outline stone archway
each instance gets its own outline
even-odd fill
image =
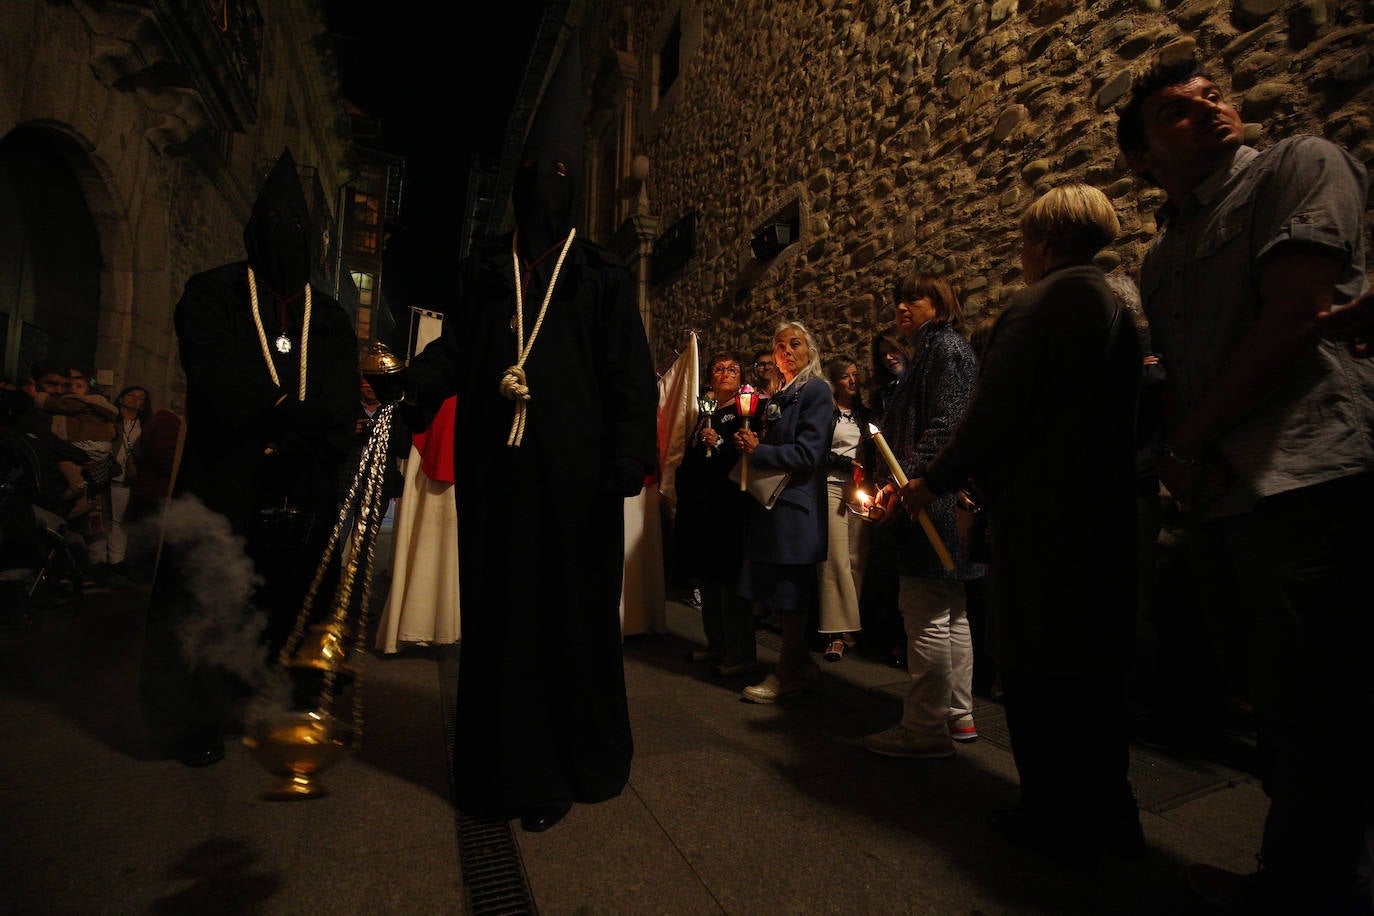
[[[79,140],[56,126],[30,124],[17,127],[0,140],[0,357],[6,377],[23,378],[32,362],[44,357],[94,370],[99,356],[103,322],[114,307],[110,260],[120,233],[111,230],[115,208],[106,179]]]

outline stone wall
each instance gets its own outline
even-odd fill
[[[951,276],[976,324],[991,317],[1021,284],[1016,223],[1022,209],[1048,187],[1074,178],[1100,187],[1115,201],[1124,231],[1118,243],[1100,256],[1101,267],[1133,274],[1155,229],[1153,215],[1164,195],[1134,180],[1115,149],[1113,107],[1121,101],[1133,75],[1159,56],[1196,54],[1239,108],[1252,146],[1302,132],[1325,135],[1369,165],[1374,156],[1374,4],[1366,0],[1162,0],[931,2],[897,0],[729,0],[716,3],[645,2],[635,5],[635,49],[648,87],[655,32],[673,9],[700,20],[700,41],[662,107],[638,122],[638,144],[651,163],[647,194],[663,225],[697,210],[697,254],[680,272],[654,289],[655,352],[660,358],[697,328],[704,352],[724,345],[750,351],[768,340],[776,319],[798,315],[815,330],[826,355],[845,351],[863,358],[875,329],[890,322],[890,289],[896,275],[915,266]],[[767,265],[753,261],[747,241],[763,220],[796,199],[802,238]]]

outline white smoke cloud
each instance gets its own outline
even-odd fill
[[[265,678],[268,666],[267,651],[262,639],[267,623],[266,614],[254,608],[250,600],[255,588],[263,582],[245,551],[245,538],[233,534],[227,518],[207,508],[196,496],[187,494],[169,501],[164,518],[165,548],[173,548],[181,555],[180,571],[193,605],[181,623],[180,632],[183,655],[191,666],[213,665],[236,675],[251,685],[259,685]]]

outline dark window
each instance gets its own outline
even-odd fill
[[[664,42],[659,51],[658,94],[659,101],[667,94],[679,74],[680,60],[680,48],[682,36],[680,12],[674,18]]]

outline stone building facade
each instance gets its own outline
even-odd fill
[[[917,266],[951,277],[976,323],[990,319],[1021,284],[1016,224],[1023,207],[1056,182],[1082,179],[1104,190],[1117,206],[1124,234],[1099,260],[1104,269],[1133,275],[1151,236],[1162,193],[1133,179],[1115,148],[1113,108],[1123,100],[1132,76],[1160,56],[1197,55],[1243,113],[1248,142],[1261,147],[1294,133],[1324,134],[1369,165],[1374,159],[1374,4],[1364,0],[809,0],[645,0],[631,5],[591,1],[584,13],[592,174],[588,216],[594,234],[639,262],[656,355],[665,361],[695,328],[706,352],[725,345],[751,354],[781,317],[799,316],[817,333],[825,356],[848,352],[864,363],[874,331],[891,321],[891,287],[899,273]],[[686,224],[693,241],[669,275],[655,277],[650,252]],[[798,238],[761,262],[749,242],[775,222],[795,228]]]
[[[325,27],[316,3],[300,0],[14,0],[0,4],[0,315],[4,375],[16,377],[41,355],[90,366],[105,389],[117,392],[124,384],[143,384],[163,406],[183,388],[171,315],[189,275],[243,257],[242,231],[262,178],[285,146],[298,164],[323,245],[316,281],[333,285],[329,260],[339,187],[345,182],[348,130],[337,75],[322,42]]]

